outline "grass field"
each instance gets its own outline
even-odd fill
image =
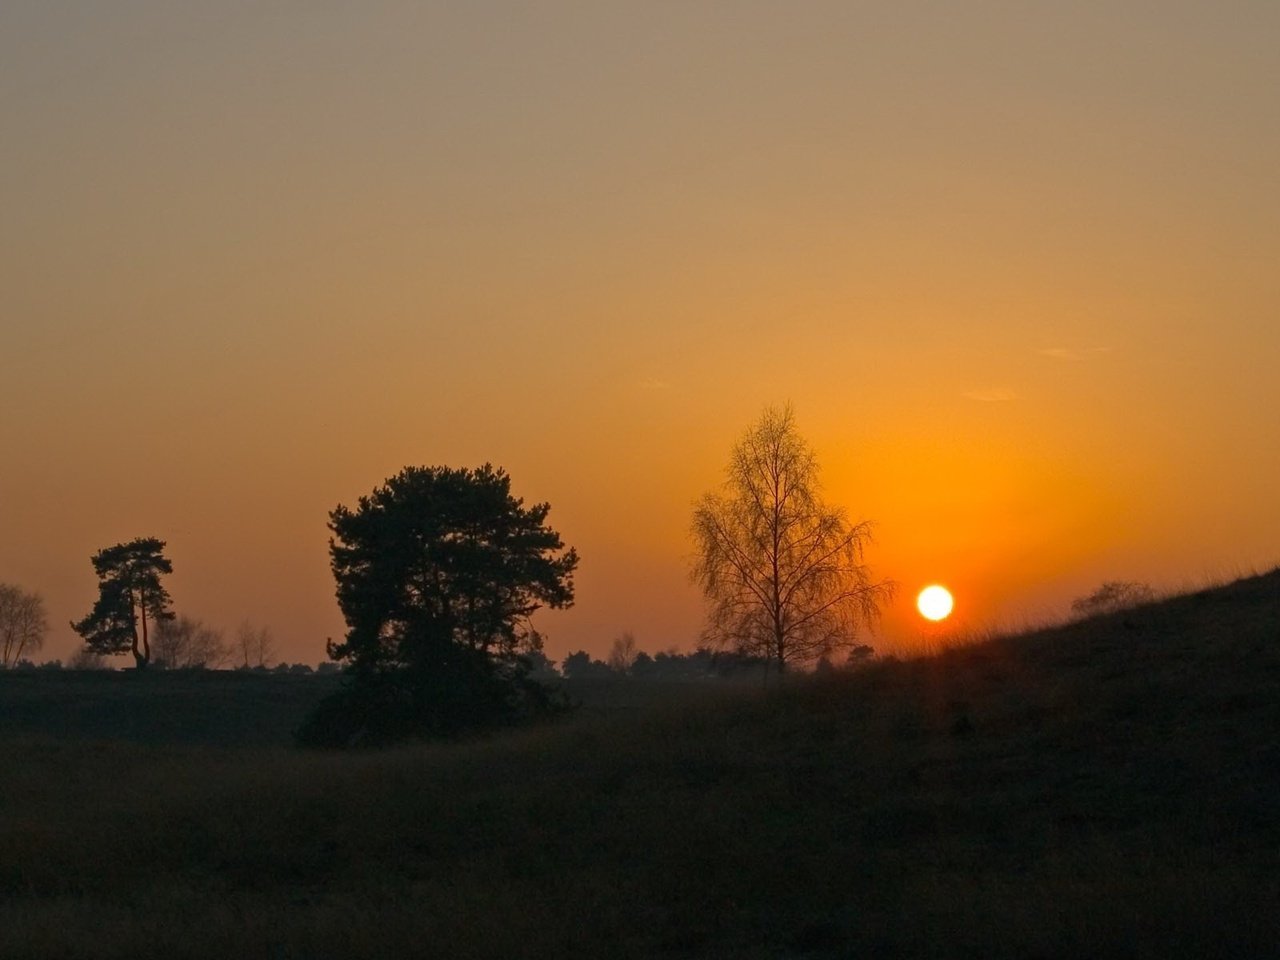
[[[582,691],[589,707],[571,721],[476,742],[343,755],[302,753],[287,747],[287,733],[331,682],[315,677],[14,675],[0,678],[0,957],[973,957],[1275,957],[1280,946],[1280,572],[1103,618],[764,691],[755,686],[644,687],[624,684]]]

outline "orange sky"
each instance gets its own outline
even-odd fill
[[[273,628],[285,659],[316,662],[341,627],[327,564],[325,517],[409,464],[504,465],[521,496],[552,502],[550,521],[582,554],[576,608],[544,618],[552,656],[583,647],[601,656],[624,629],[649,651],[695,643],[702,607],[686,576],[691,503],[718,482],[731,445],[767,403],[793,402],[801,429],[819,453],[830,498],[879,525],[871,565],[905,587],[876,644],[908,645],[920,635],[911,598],[932,579],[954,587],[958,621],[975,628],[1062,615],[1071,599],[1114,577],[1173,587],[1280,562],[1280,386],[1280,123],[1280,7],[1272,3],[512,4],[15,3],[0,8],[0,451],[0,579],[42,592],[53,624],[45,655],[66,657],[95,592],[89,554],[135,535],[168,540],[176,609],[230,631],[244,618]]]

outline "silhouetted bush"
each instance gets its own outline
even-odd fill
[[[603,679],[614,678],[619,675],[605,662],[591,658],[589,654],[581,650],[569,654],[562,663],[562,672],[565,677],[576,680],[589,679]]]

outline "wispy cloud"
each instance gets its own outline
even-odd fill
[[[639,382],[640,389],[654,391],[664,391],[672,389],[672,383],[664,379],[658,378],[647,378]]]
[[[1095,346],[1084,348],[1058,347],[1041,348],[1037,351],[1040,355],[1065,360],[1078,360],[1086,357],[1109,353],[1112,347],[1107,346]]]
[[[1017,393],[1011,389],[1003,388],[991,388],[967,391],[962,395],[966,398],[977,402],[990,403],[1008,402],[1017,399]]]

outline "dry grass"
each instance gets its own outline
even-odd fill
[[[758,688],[710,688],[695,702],[649,703],[471,744],[415,747],[361,755],[305,754],[283,748],[129,744],[61,736],[10,740],[0,750],[0,956],[362,957],[367,956],[852,957],[1271,956],[1280,933],[1280,696],[1280,573],[1124,613],[762,693]]]

